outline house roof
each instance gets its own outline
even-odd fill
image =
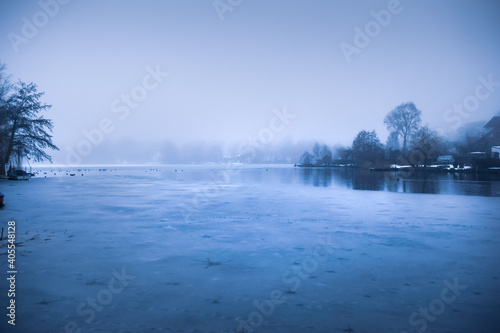
[[[500,116],[495,116],[483,127],[486,128],[495,128],[500,127]]]

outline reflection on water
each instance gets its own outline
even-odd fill
[[[186,184],[198,184],[201,188],[216,191],[223,185],[242,183],[246,184],[263,183],[267,186],[273,186],[277,183],[299,186],[333,187],[360,190],[387,191],[394,192],[491,196],[500,197],[500,174],[477,174],[473,173],[461,174],[414,172],[386,172],[362,170],[351,168],[302,168],[285,165],[226,165],[165,165],[156,167],[134,166],[126,166],[103,168],[74,169],[69,168],[65,169],[50,167],[41,168],[34,180],[49,177],[67,177],[68,173],[76,173],[80,176],[76,180],[82,177],[104,177],[109,178],[110,176],[143,179],[155,178],[182,182]]]
[[[326,187],[331,186],[360,190],[369,190],[414,193],[449,194],[491,196],[500,196],[500,175],[496,174],[477,174],[473,173],[459,174],[419,172],[398,172],[390,171],[384,172],[363,170],[359,170],[351,168],[296,168],[304,184],[309,185]]]

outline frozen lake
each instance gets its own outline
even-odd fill
[[[348,170],[301,169],[285,166],[162,166],[158,167],[83,167],[79,170],[53,167],[45,168],[30,181],[18,182],[0,180],[0,191],[5,194],[5,206],[0,212],[0,223],[6,230],[9,219],[16,221],[17,256],[16,305],[16,330],[12,330],[3,311],[0,332],[356,332],[496,332],[500,330],[500,183],[496,178],[486,179],[469,175],[440,175],[401,177],[393,173],[354,173]],[[2,275],[7,276],[7,243],[5,239],[0,244]],[[5,295],[9,285],[3,277],[0,281],[0,294]],[[1,309],[7,308],[7,297],[1,296]]]

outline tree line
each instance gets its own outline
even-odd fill
[[[338,148],[333,154],[327,145],[315,144],[312,154],[307,151],[300,156],[300,165],[307,166],[353,165],[366,168],[386,166],[388,164],[396,164],[427,165],[435,160],[440,155],[449,153],[453,150],[445,138],[427,126],[421,126],[421,119],[422,113],[413,102],[401,104],[388,113],[384,119],[384,123],[389,131],[388,139],[385,145],[380,141],[375,130],[369,131],[363,130],[358,133],[350,147]]]

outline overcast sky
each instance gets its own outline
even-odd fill
[[[282,0],[256,0],[70,1],[61,5],[54,0],[30,1],[0,0],[0,61],[8,65],[8,73],[24,81],[33,81],[45,92],[44,101],[54,106],[47,115],[54,120],[54,141],[62,150],[84,139],[83,131],[98,128],[104,119],[104,140],[118,140],[124,138],[141,141],[170,140],[174,142],[185,142],[199,139],[238,143],[271,127],[274,137],[296,140],[315,139],[331,144],[350,144],[358,131],[375,129],[384,143],[388,133],[382,121],[387,112],[403,102],[413,101],[423,113],[423,122],[448,132],[464,121],[486,120],[500,110],[500,87],[486,81],[500,82],[500,1],[418,0],[384,1]],[[276,125],[274,110],[284,111],[292,115],[285,127]],[[449,109],[464,102],[469,104],[461,114]]]

